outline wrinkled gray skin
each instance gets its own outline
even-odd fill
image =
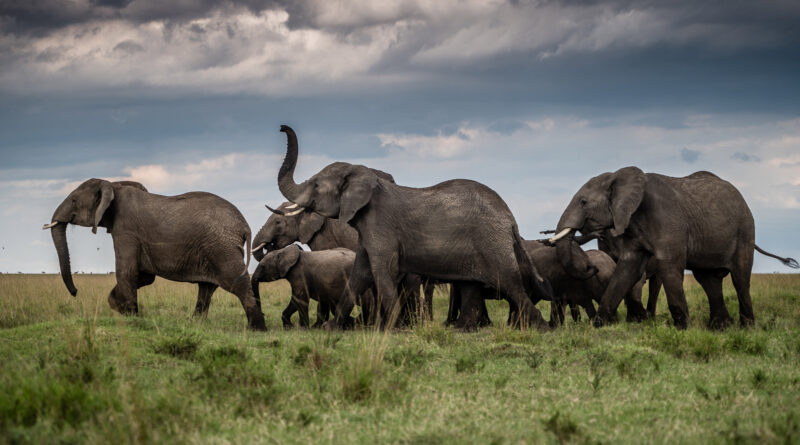
[[[577,322],[580,318],[580,313],[577,306],[582,306],[591,320],[595,317],[596,313],[593,301],[599,301],[614,271],[615,263],[608,254],[598,250],[590,250],[585,252],[584,259],[589,268],[589,273],[578,277],[573,276],[571,271],[562,265],[554,246],[548,246],[539,241],[531,241],[525,240],[523,245],[539,273],[551,284],[554,295],[560,297],[551,301],[551,317],[550,324],[555,325],[563,323],[564,317],[563,303],[569,304],[571,308],[571,317]],[[451,297],[456,299],[455,303],[451,302],[451,312],[447,319],[457,320],[460,295],[451,292]],[[500,298],[494,288],[484,288],[481,300]],[[484,303],[477,302],[473,304],[482,304],[480,324],[485,325],[491,324]],[[574,248],[580,248],[573,240]],[[510,312],[509,321],[513,316]]]
[[[547,324],[530,299],[550,299],[549,289],[536,272],[523,248],[514,217],[503,200],[492,190],[477,182],[466,180],[450,180],[425,189],[399,186],[380,177],[367,167],[340,162],[332,163],[301,184],[295,183],[293,176],[298,154],[297,138],[292,128],[281,126],[288,138],[287,154],[278,176],[279,189],[285,197],[298,205],[330,218],[336,218],[353,226],[360,235],[354,268],[349,281],[349,288],[358,295],[375,283],[380,302],[382,320],[391,324],[397,313],[397,283],[403,273],[423,274],[433,279],[453,283],[461,288],[462,294],[480,292],[484,285],[499,285],[501,293],[520,309],[520,324],[545,328]],[[337,306],[336,326],[343,328],[354,304],[352,295],[347,294]],[[462,327],[469,329],[477,325],[479,312],[471,308],[462,308]]]
[[[285,201],[271,215],[253,239],[253,255],[260,262],[266,253],[274,250],[283,248],[295,242],[306,244],[314,251],[338,248],[344,248],[354,251],[358,246],[358,232],[353,228],[337,219],[327,218],[309,210],[304,211],[296,215],[287,216],[295,209],[288,208],[291,203]],[[408,274],[403,279],[400,286],[399,292],[407,297],[400,317],[406,325],[410,322],[416,312],[414,303],[419,299],[419,290],[421,278],[413,274]],[[417,314],[432,317],[432,299],[434,288],[434,284],[426,280],[424,284],[425,306],[425,314]],[[379,170],[373,170],[376,174],[384,176],[387,181],[394,182],[392,176]],[[362,297],[375,299],[370,290]]]
[[[611,321],[613,312],[623,297],[642,276],[651,261],[653,269],[665,288],[669,308],[676,328],[686,328],[690,321],[683,285],[684,270],[689,268],[708,296],[710,311],[709,328],[724,328],[732,322],[722,296],[722,279],[730,272],[739,302],[740,324],[746,327],[755,323],[749,288],[754,248],[754,221],[746,202],[735,187],[711,173],[703,171],[681,178],[672,177],[651,173],[646,174],[636,167],[626,167],[612,173],[605,173],[591,179],[578,190],[561,216],[556,232],[560,233],[565,228],[572,229],[567,238],[576,230],[585,233],[600,233],[603,239],[619,256],[617,267],[601,299],[594,325],[599,326]],[[557,243],[558,256],[569,256],[563,244]]]
[[[330,308],[334,308],[345,291],[348,279],[356,254],[350,250],[341,248],[308,252],[303,250],[295,243],[281,249],[270,252],[261,259],[252,277],[252,290],[255,297],[259,299],[258,282],[270,282],[285,278],[290,283],[292,290],[292,299],[282,313],[283,328],[292,328],[291,317],[295,312],[299,312],[299,322],[301,327],[308,327],[309,323],[308,312],[309,298],[318,301],[317,318],[313,328],[321,327],[324,322],[328,320]],[[362,306],[362,312],[370,314],[371,308]]]
[[[165,196],[148,193],[141,184],[129,181],[111,182],[99,179],[90,179],[78,186],[58,207],[53,214],[51,234],[58,254],[62,277],[72,296],[78,294],[72,280],[68,246],[65,233],[68,224],[91,227],[94,234],[98,227],[105,227],[112,237],[114,246],[117,283],[108,296],[109,306],[123,314],[138,314],[137,290],[153,282],[156,275],[174,281],[198,283],[199,289],[195,314],[203,316],[207,313],[211,296],[217,287],[221,287],[239,298],[247,316],[250,329],[265,330],[263,315],[251,293],[246,267],[244,244],[249,248],[250,229],[240,212],[230,203],[215,195],[202,192],[192,192],[177,196]]]

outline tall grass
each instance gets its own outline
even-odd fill
[[[206,320],[192,318],[197,286],[160,280],[140,291],[140,317],[121,317],[110,310],[105,298],[114,284],[114,276],[76,276],[79,297],[70,297],[58,276],[2,275],[0,281],[0,443],[80,442],[85,443],[240,442],[427,443],[724,442],[797,443],[800,429],[800,276],[760,275],[753,277],[752,293],[757,322],[754,329],[705,330],[709,307],[703,292],[690,276],[685,283],[693,327],[683,332],[673,329],[663,296],[655,322],[619,324],[600,329],[569,321],[555,332],[522,331],[506,327],[507,304],[487,302],[494,326],[467,335],[441,326],[447,310],[447,293],[437,288],[433,320],[408,329],[385,331],[362,329],[343,333],[281,328],[280,312],[290,298],[287,282],[261,284],[268,333],[249,332],[238,298],[217,290]],[[727,279],[723,291],[733,317],[738,317],[735,292]]]

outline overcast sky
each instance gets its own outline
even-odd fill
[[[48,232],[41,230],[63,198],[79,183],[91,177],[134,179],[161,195],[204,189],[228,199],[242,211],[255,233],[268,216],[262,204],[282,203],[275,177],[286,146],[279,125],[291,124],[300,136],[299,180],[338,159],[390,171],[400,185],[426,186],[451,178],[473,178],[497,190],[513,210],[525,238],[537,238],[540,230],[553,228],[571,195],[590,177],[630,165],[676,177],[707,169],[734,183],[742,192],[755,215],[757,244],[770,251],[800,258],[800,7],[798,1],[650,1],[646,0],[578,1],[490,1],[196,0],[3,0],[0,7],[0,272],[58,272],[58,261]],[[105,272],[115,267],[110,235],[79,227],[68,230],[74,271]],[[756,272],[788,271],[776,261],[756,255]]]

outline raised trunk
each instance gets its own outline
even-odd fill
[[[292,202],[296,202],[301,193],[301,187],[294,180],[293,176],[297,161],[298,155],[298,143],[296,135],[293,129],[283,124],[280,131],[286,133],[287,137],[287,152],[278,174],[278,181],[279,189],[284,196]]]
[[[77,294],[77,290],[72,279],[69,252],[66,237],[66,233],[67,223],[62,222],[51,229],[51,234],[58,256],[62,278],[67,288],[71,295],[76,296]]]
[[[571,234],[556,242],[557,255],[560,263],[564,268],[569,276],[577,279],[584,280],[590,278],[595,275],[598,271],[596,267],[592,265],[588,256],[579,246],[575,241],[571,232]]]

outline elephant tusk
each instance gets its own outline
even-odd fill
[[[565,228],[560,232],[552,237],[548,239],[548,242],[553,243],[564,237],[569,234],[572,229],[570,228]]]
[[[293,209],[299,207],[299,205],[295,203],[293,203],[291,204],[287,206],[286,205],[286,209]]]
[[[50,229],[58,225],[58,222],[55,221],[45,225],[41,228],[44,230]]]
[[[287,213],[285,213],[285,216],[293,216],[301,213],[305,211],[305,208],[301,207],[300,206],[297,210]]]
[[[285,215],[283,211],[271,208],[271,207],[265,204],[265,207],[270,211],[275,214],[283,216]]]
[[[261,243],[261,244],[251,249],[251,253],[255,253],[255,252],[259,251],[265,247],[266,243]]]

